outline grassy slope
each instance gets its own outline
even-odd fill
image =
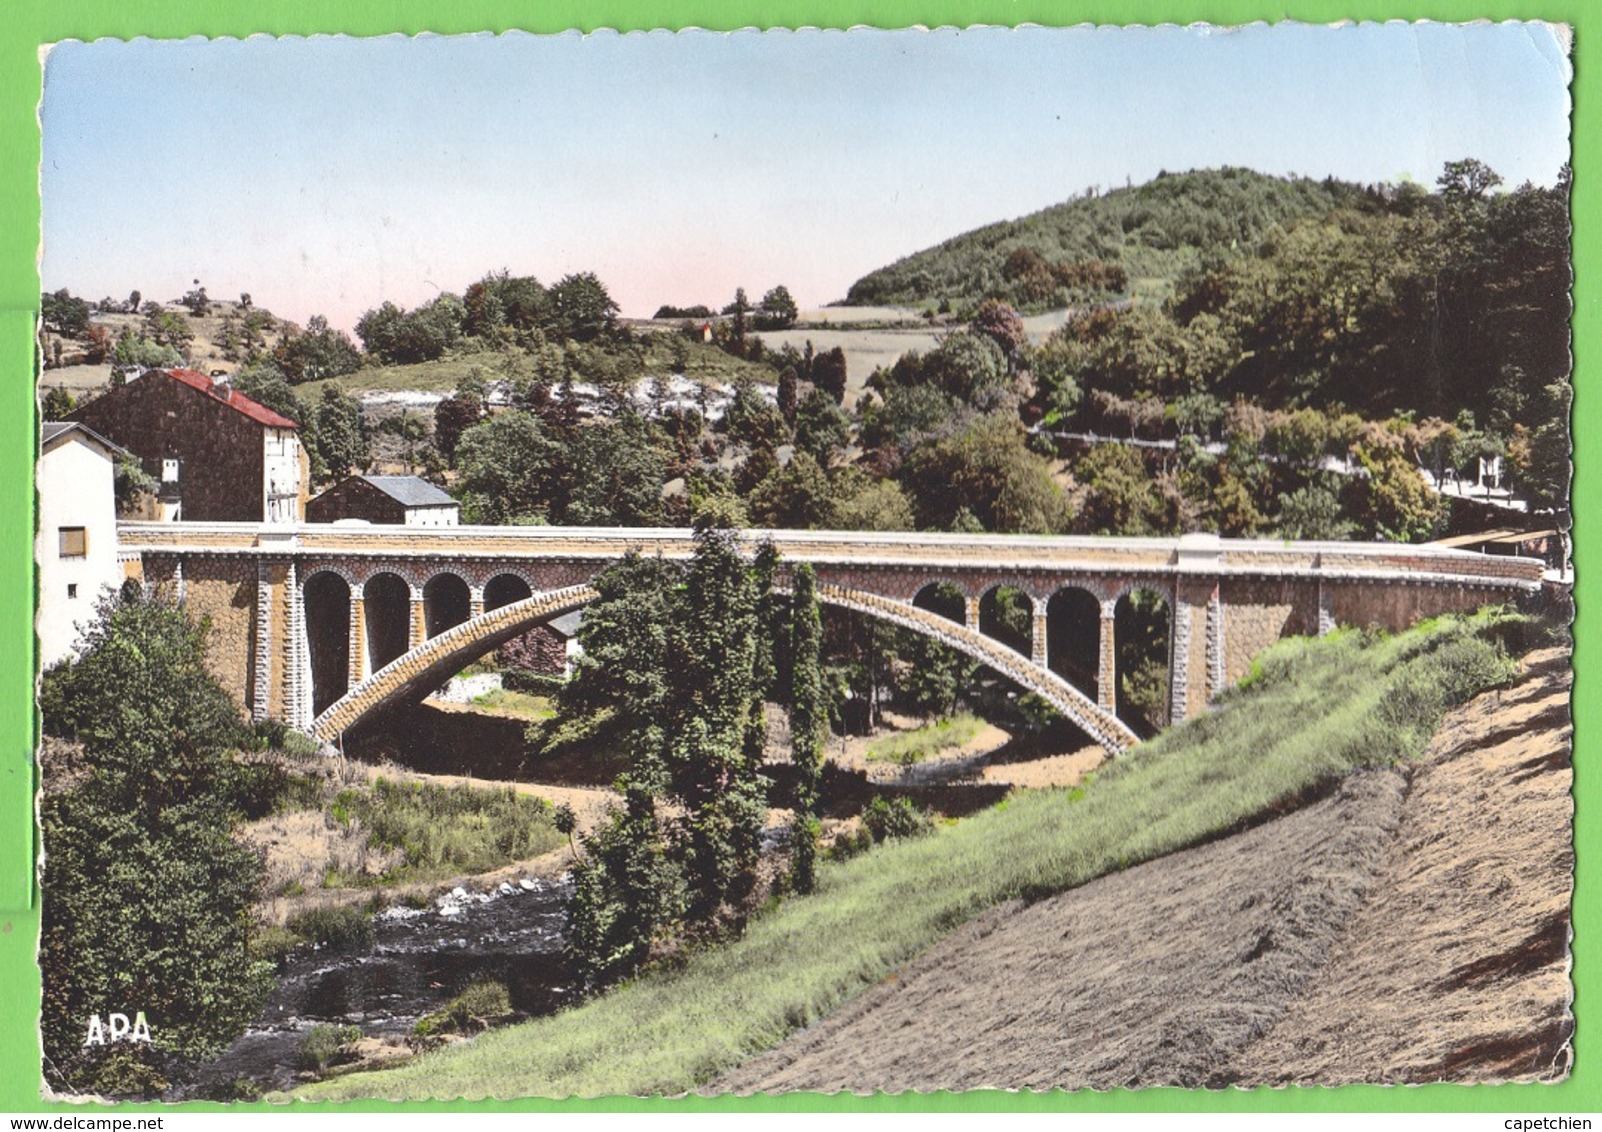
[[[1175,277],[1202,254],[1249,250],[1270,228],[1312,215],[1322,215],[1356,191],[1354,185],[1273,177],[1243,169],[1218,169],[1165,176],[1142,185],[1075,199],[1015,220],[999,222],[960,235],[866,275],[851,286],[848,302],[864,304],[924,304],[941,300],[975,302],[1003,286],[1002,268],[1010,251],[1030,246],[1051,262],[1097,260],[1121,263],[1131,278],[1132,293],[1163,294]]]
[[[790,901],[753,923],[742,940],[692,956],[680,969],[657,971],[574,1010],[498,1032],[394,1070],[346,1077],[308,1087],[300,1095],[326,1099],[671,1094],[694,1089],[841,1005],[986,907],[1014,897],[1037,898],[1221,834],[1284,809],[1356,768],[1413,756],[1422,750],[1444,707],[1507,675],[1508,665],[1477,633],[1490,622],[1484,618],[1434,622],[1393,638],[1371,639],[1356,633],[1285,642],[1267,653],[1253,679],[1208,716],[1171,730],[1117,761],[1084,791],[1029,792],[928,837],[899,843],[821,872],[819,893]]]

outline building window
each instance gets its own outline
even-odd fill
[[[78,584],[74,583],[69,583],[67,587],[67,596],[69,600],[76,599],[78,596]]]
[[[87,532],[85,527],[60,527],[59,532],[59,555],[63,558],[85,557],[87,553]]]

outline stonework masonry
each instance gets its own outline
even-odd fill
[[[784,563],[812,562],[823,599],[913,629],[967,653],[1050,702],[1111,751],[1135,738],[1116,714],[1117,658],[1112,629],[1119,599],[1140,588],[1166,601],[1170,615],[1168,707],[1175,721],[1202,713],[1222,689],[1247,674],[1254,655],[1283,636],[1325,632],[1336,624],[1402,629],[1422,618],[1509,599],[1541,588],[1541,562],[1428,548],[1357,544],[1285,544],[1215,539],[1094,539],[862,534],[839,532],[755,532],[772,538]],[[123,551],[141,556],[146,580],[181,596],[193,616],[210,618],[207,661],[252,718],[272,716],[331,740],[396,702],[421,697],[468,660],[590,599],[593,576],[629,550],[683,560],[695,549],[687,531],[538,528],[366,528],[129,522],[118,527]],[[1064,590],[1083,590],[1100,605],[1100,640],[1073,663],[1096,672],[1098,695],[1092,700],[1050,667],[1048,609],[1052,596]],[[982,632],[976,615],[983,596],[1000,584],[1018,590],[1031,614],[1031,630],[1022,652]],[[962,624],[913,603],[926,588],[943,582],[961,593],[967,615]],[[304,592],[310,579],[331,599],[348,623],[309,627]],[[406,642],[406,653],[373,672],[369,644],[379,640]],[[312,650],[334,633],[339,649],[322,653],[314,692]],[[433,594],[454,588],[468,600],[436,606]],[[313,721],[313,700],[328,708]]]

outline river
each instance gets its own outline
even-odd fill
[[[259,1018],[219,1057],[198,1067],[195,1078],[169,1096],[173,1101],[218,1095],[231,1082],[247,1078],[265,1091],[290,1088],[299,1082],[299,1047],[316,1024],[356,1025],[368,1037],[405,1037],[418,1019],[436,1010],[474,982],[493,979],[506,985],[513,1009],[532,1016],[553,1012],[579,997],[579,988],[563,956],[566,900],[572,888],[566,877],[558,880],[529,879],[480,894],[454,889],[422,909],[394,906],[374,916],[375,943],[368,951],[343,951],[305,946],[292,952],[278,974],[275,988]]]

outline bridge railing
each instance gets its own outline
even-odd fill
[[[1388,543],[1306,542],[1222,539],[1206,535],[1171,538],[768,530],[742,532],[752,544],[770,539],[784,557],[823,565],[1003,568],[1018,571],[1130,573],[1156,576],[1190,573],[1228,576],[1391,578],[1535,590],[1541,584],[1541,559],[1482,554],[1445,547]],[[618,557],[630,549],[676,559],[694,553],[693,533],[681,528],[442,527],[426,528],[383,525],[129,522],[119,523],[119,544],[133,552],[262,556],[327,555],[394,558],[427,557],[600,560]]]

